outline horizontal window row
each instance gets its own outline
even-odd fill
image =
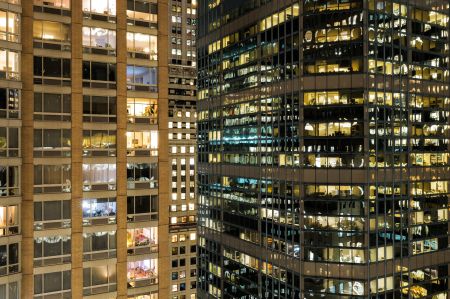
[[[54,200],[50,201],[34,201],[34,230],[42,230],[62,228],[67,228],[71,227],[71,202],[68,200]],[[82,200],[82,214],[84,226],[115,224],[116,220],[117,209],[116,198],[88,198]],[[158,195],[142,195],[140,196],[127,196],[127,221],[132,222],[153,221],[158,219]],[[17,234],[19,231],[18,205],[11,205],[13,206],[0,207],[0,235]]]
[[[71,166],[64,164],[62,165],[35,165],[34,170],[34,177],[35,193],[71,192]],[[83,178],[83,191],[100,190],[116,190],[116,164],[83,164],[82,168]],[[132,189],[153,188],[157,188],[158,172],[158,168],[156,163],[129,163],[127,166],[127,174],[128,188]],[[5,177],[3,182],[7,182],[4,185],[6,196],[9,188],[13,188],[18,182],[18,167],[4,168]],[[1,180],[1,170],[0,168],[0,182]]]

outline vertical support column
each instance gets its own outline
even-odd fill
[[[32,35],[33,29],[33,1],[22,1],[22,24],[21,28],[22,46],[21,75],[23,85],[22,89],[21,106],[22,127],[21,134],[21,153],[22,157],[21,178],[22,205],[21,214],[22,243],[21,248],[22,281],[21,288],[21,299],[32,298],[34,293],[33,282],[34,233],[33,232],[34,228],[33,224],[34,218],[33,190],[34,180],[33,151],[33,132],[34,128],[33,119],[34,100],[33,71],[33,39]]]
[[[82,235],[83,231],[82,222],[82,200],[83,196],[82,187],[82,166],[83,160],[82,156],[83,108],[82,69],[82,25],[83,21],[82,8],[82,0],[72,0],[71,3],[72,22],[71,27],[71,39],[72,43],[71,54],[71,78],[72,82],[71,99],[71,215],[72,225],[71,238],[72,246],[71,250],[72,256],[71,282],[72,298],[82,298],[83,292],[83,263],[82,259],[83,253],[83,240]]]
[[[158,217],[159,221],[158,226],[158,242],[159,246],[158,257],[158,266],[159,298],[169,298],[170,294],[170,290],[169,286],[170,282],[169,278],[170,272],[169,228],[170,182],[170,173],[168,137],[168,36],[168,1],[164,0],[158,0],[158,112],[159,145],[158,168]]]
[[[126,167],[127,161],[126,139],[127,125],[127,95],[126,74],[127,56],[126,39],[127,25],[126,14],[127,4],[126,0],[117,0],[116,6],[117,12],[117,26],[116,30],[117,46],[117,122],[117,156],[116,160],[117,182],[117,298],[122,299],[127,298],[127,201],[127,171]]]

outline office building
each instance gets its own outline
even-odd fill
[[[147,299],[170,298],[174,295],[172,265],[174,245],[185,248],[182,254],[190,273],[177,281],[180,285],[175,298],[195,298],[195,241],[195,182],[188,177],[195,166],[194,153],[189,150],[176,156],[182,169],[188,165],[186,171],[174,174],[176,184],[189,184],[189,191],[179,187],[180,201],[173,197],[173,156],[170,150],[173,121],[189,122],[190,126],[180,126],[176,133],[190,136],[176,145],[185,148],[195,142],[194,126],[195,112],[186,113],[177,120],[172,120],[169,75],[172,62],[169,39],[173,16],[168,1],[146,0],[0,0],[0,232],[0,298],[93,298],[103,299],[110,298]],[[184,10],[179,13],[180,20],[195,19],[196,2],[181,0]],[[182,48],[183,62],[189,70],[189,81],[195,74],[195,64],[188,64],[187,50],[193,53],[195,45]],[[195,107],[195,87],[190,85],[184,89],[192,90],[180,99],[190,103],[183,106]],[[196,30],[194,21],[188,26],[183,23],[182,30]],[[180,206],[180,212],[170,210],[175,200]],[[181,261],[176,271],[183,272]],[[169,241],[177,237],[178,244]]]
[[[199,203],[198,298],[449,298],[449,178],[449,115],[450,111],[449,50],[449,0],[261,0],[249,1],[217,0],[199,2],[198,79],[198,199]]]
[[[168,34],[169,38],[168,99],[169,103],[168,112],[168,140],[169,160],[171,169],[169,181],[171,185],[170,198],[170,220],[169,227],[170,249],[170,295],[169,299],[196,299],[197,276],[196,255],[196,188],[195,182],[196,160],[195,154],[196,142],[196,59],[196,32],[197,0],[169,0],[169,7],[170,18]]]

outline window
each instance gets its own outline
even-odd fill
[[[96,199],[83,199],[82,205],[83,223],[84,226],[97,225],[108,224],[112,224],[116,223],[116,198],[100,198]]]
[[[182,20],[181,16],[172,16],[171,19],[172,19],[172,23],[181,23],[182,21]]]
[[[34,266],[38,267],[66,263],[71,263],[71,236],[62,236],[58,235],[56,236],[35,237],[34,242]]]
[[[158,163],[152,163],[149,164],[145,163],[127,163],[127,185],[128,189],[140,189],[157,188],[158,170]]]
[[[0,196],[10,196],[19,195],[19,178],[20,180],[19,166],[0,166]]]
[[[62,228],[67,228],[71,227],[71,202],[68,200],[58,200],[54,201],[34,201],[34,229],[37,230],[55,229]]]
[[[18,89],[6,88],[0,88],[0,118],[10,118],[15,119],[19,117],[20,101],[20,94]]]
[[[4,284],[0,284],[0,298],[9,299],[19,299],[19,293],[18,282],[9,282],[11,283]],[[14,1],[16,0],[12,0]]]
[[[13,244],[5,245],[1,245],[0,248],[0,275],[6,275],[16,273],[19,271],[19,244],[15,243]]]
[[[58,272],[54,272],[42,274],[38,274],[34,275],[34,295],[41,294],[57,292],[69,293],[71,286],[71,272],[69,269],[68,271]]]
[[[98,96],[93,96],[83,95],[83,120],[89,122],[116,122],[116,115],[117,103],[116,97]]]
[[[48,57],[34,56],[34,76],[42,77],[69,78],[71,77],[70,68],[70,59],[64,59]]]
[[[70,0],[34,0],[34,5],[41,6],[43,6],[48,9],[44,9],[41,11],[45,12],[50,13],[55,13],[55,10],[60,10],[58,9],[65,10],[70,10]],[[63,14],[66,15],[70,16],[70,12],[67,12]]]
[[[71,82],[70,83],[71,73],[71,66],[70,59],[64,59],[58,58],[48,57],[34,56],[34,84],[62,85],[69,86]]]
[[[0,0],[0,2],[8,3],[13,4],[20,4],[20,0]]]
[[[153,67],[149,67],[128,65],[127,68],[127,89],[146,91],[157,92],[157,68]]]
[[[151,3],[145,0],[127,0],[127,13],[128,23],[132,25],[139,26],[154,28],[157,28],[157,3]]]
[[[86,268],[83,269],[83,295],[85,296],[106,292],[112,292],[116,291],[116,265],[105,265],[103,266],[98,266]]]
[[[39,93],[34,93],[34,120],[47,120],[66,121],[70,121],[71,117],[71,96],[68,94],[61,94]]]
[[[67,24],[57,22],[34,20],[33,27],[33,35],[35,47],[37,46],[49,49],[60,50],[70,50],[70,26]],[[63,43],[67,44],[62,48],[54,45],[60,44]]]
[[[70,157],[71,153],[71,133],[69,129],[34,129],[34,157]]]
[[[83,150],[83,156],[116,156],[116,131],[102,130],[83,130],[83,144],[82,142]]]
[[[103,232],[83,233],[83,260],[92,260],[112,258],[116,257],[116,231],[101,231]]]
[[[65,164],[61,165],[34,165],[34,193],[52,193],[67,192],[71,192],[71,164]]]
[[[158,242],[157,231],[157,227],[148,227],[146,228],[136,228],[127,230],[127,246],[129,254],[141,254],[147,252],[147,253],[152,252],[157,252],[158,248],[157,246]]]
[[[100,88],[115,88],[115,84],[111,84],[108,82],[116,82],[116,68],[115,64],[98,62],[83,61],[83,87]],[[101,81],[99,82],[88,82],[90,81]]]
[[[132,262],[128,262],[127,267],[127,272],[128,284],[132,287],[140,287],[155,284],[157,283],[157,275],[158,277],[157,268],[157,259],[148,259],[144,260]]]
[[[129,222],[134,221],[134,222],[143,221],[153,221],[158,219],[158,195],[146,195],[142,196],[127,196],[127,219]]]
[[[116,164],[83,164],[82,168],[83,170],[83,191],[106,190],[116,190]]]
[[[82,30],[83,39],[82,40],[84,51],[88,53],[99,54],[106,54],[115,55],[116,43],[116,31],[103,28],[89,27],[83,27]]]
[[[158,131],[138,131],[136,132],[127,132],[127,151],[128,149],[127,155],[130,156],[158,156]]]
[[[116,0],[104,0],[100,1],[96,0],[83,0],[82,7],[83,11],[88,14],[90,13],[94,14],[107,15],[115,16],[116,14]]]
[[[158,110],[157,99],[133,98],[127,98],[127,108],[128,122],[133,123],[144,123],[157,124]]]
[[[0,79],[19,80],[20,80],[20,57],[19,53],[8,49],[0,49]]]
[[[20,17],[18,13],[15,13],[10,11],[6,11],[0,10],[0,40],[3,40],[13,42],[19,42],[20,22]]]
[[[19,232],[19,209],[18,205],[12,205],[8,206],[0,206],[0,236],[4,236],[18,234]]]
[[[129,54],[133,54],[130,52],[134,52],[134,57],[137,58],[148,59],[153,60],[157,60],[157,36],[153,35],[146,34],[140,33],[127,32],[127,49]]]
[[[20,132],[19,128],[9,127],[0,127],[0,157],[18,157],[19,155],[19,132]]]

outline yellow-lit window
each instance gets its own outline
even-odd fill
[[[20,53],[9,50],[4,49],[0,49],[0,78],[7,79],[11,79],[16,80],[20,79],[20,63],[19,54]]]
[[[149,54],[151,60],[157,60],[157,37],[153,35],[145,34],[141,33],[137,33],[127,32],[127,50],[130,52],[136,52]]]
[[[35,20],[33,26],[33,35],[34,39],[41,40],[49,41],[64,42],[70,42],[70,30],[69,25],[57,22]]]
[[[17,42],[19,41],[19,37],[20,19],[19,15],[16,13],[4,11],[0,11],[0,40],[5,40],[13,42]]]

